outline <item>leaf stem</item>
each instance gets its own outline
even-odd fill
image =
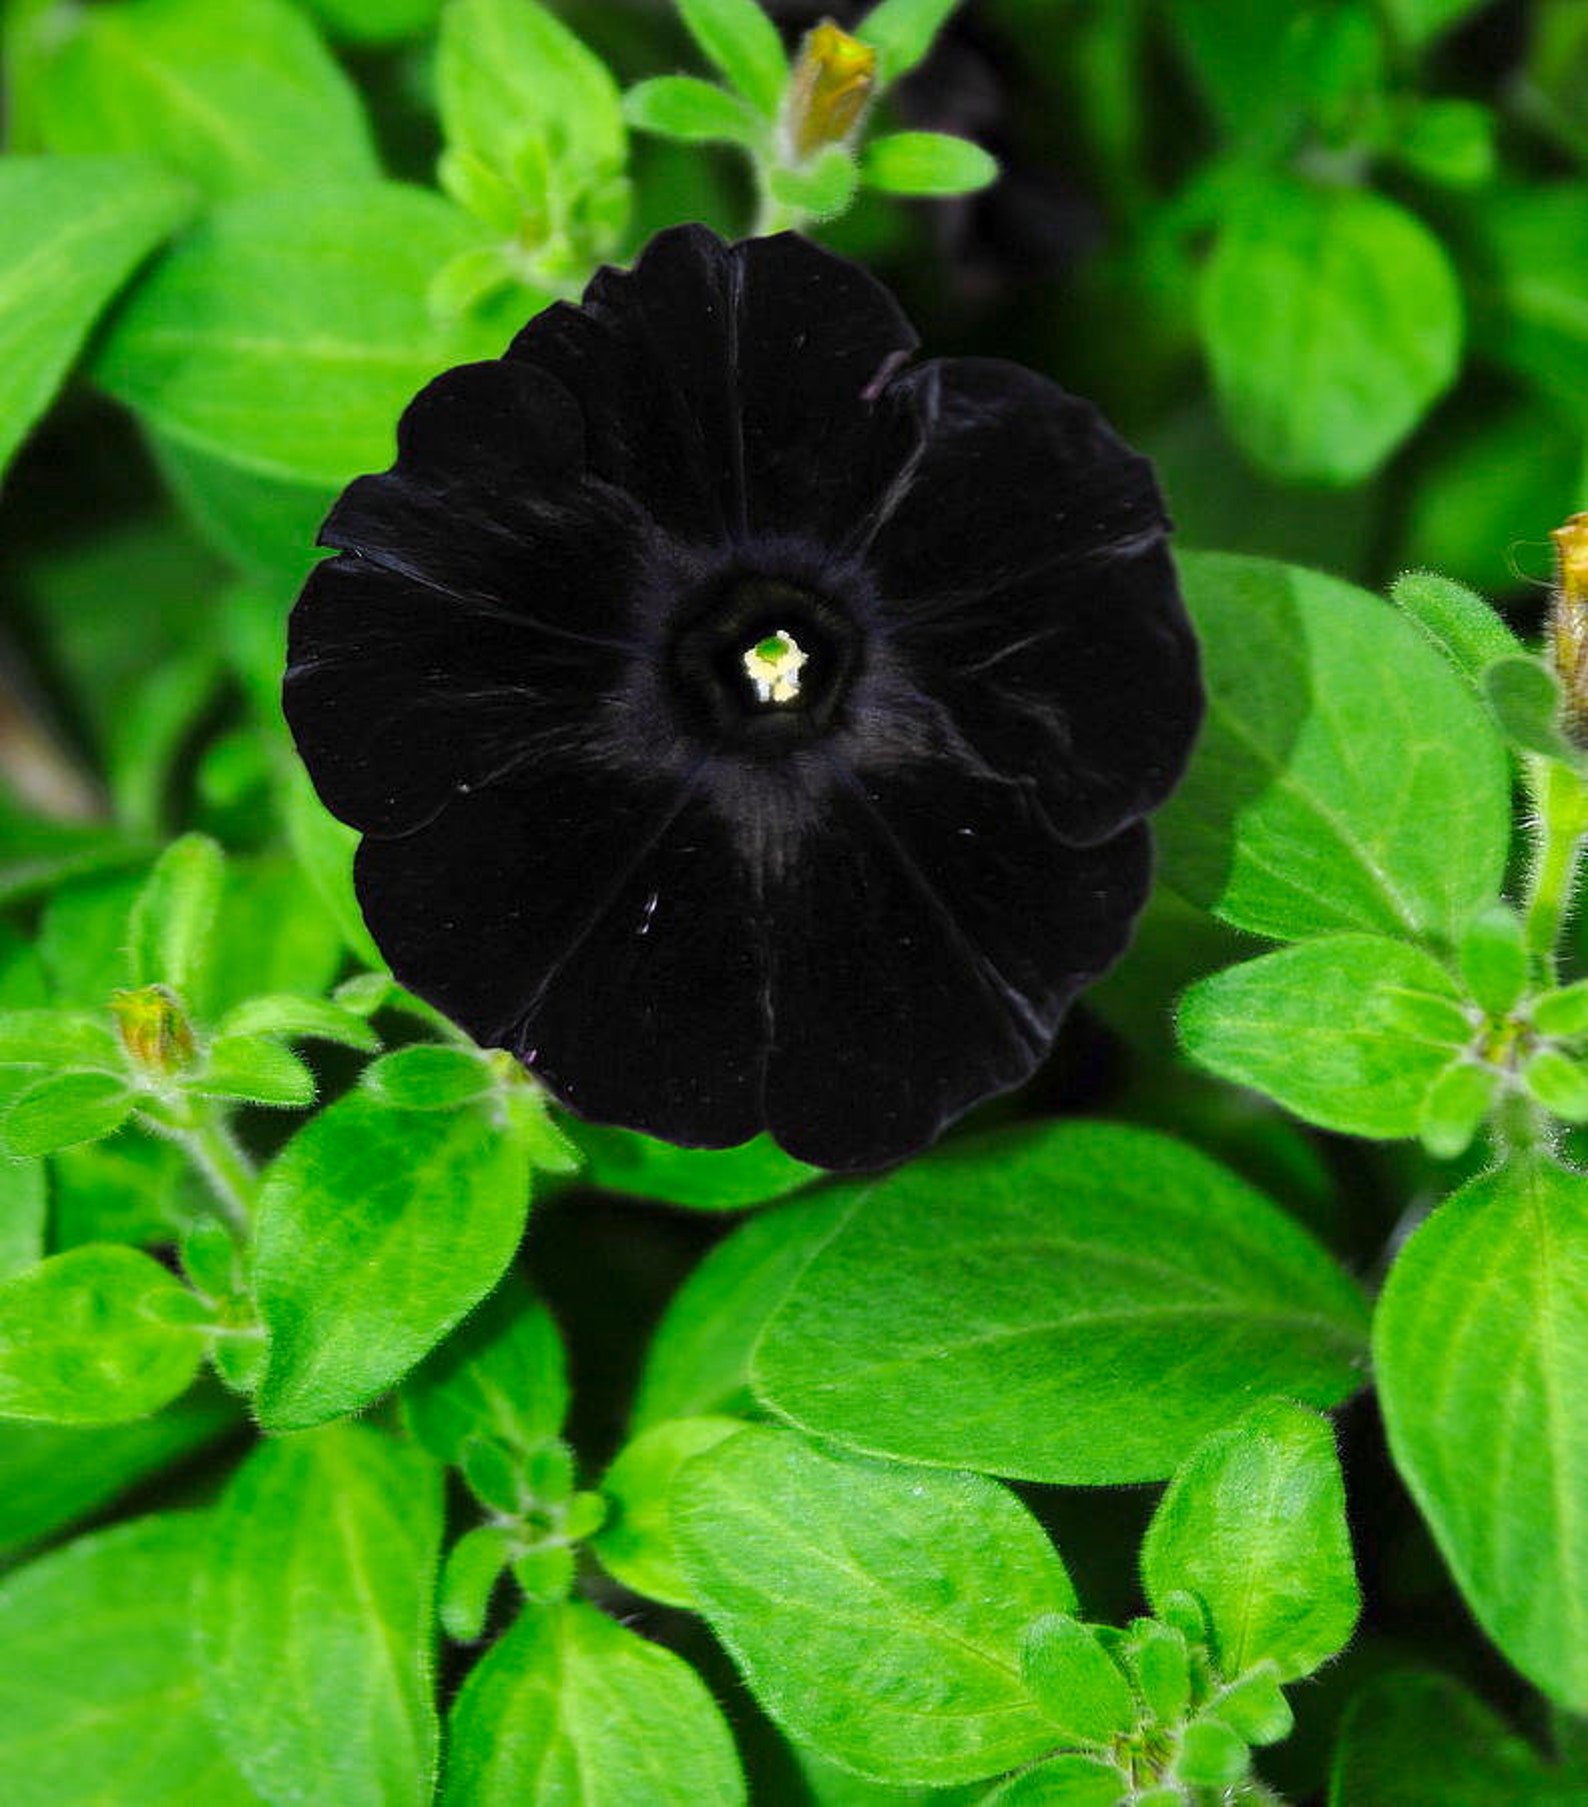
[[[1558,981],[1557,944],[1570,909],[1575,877],[1588,827],[1588,787],[1577,773],[1556,760],[1542,758],[1531,762],[1530,784],[1537,807],[1537,823],[1528,879],[1524,929],[1527,950],[1546,983],[1553,985]]]
[[[236,1235],[245,1239],[250,1231],[253,1199],[257,1177],[255,1169],[219,1115],[209,1115],[178,1131],[178,1138],[191,1161],[209,1185],[223,1218]]]

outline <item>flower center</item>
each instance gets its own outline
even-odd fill
[[[847,693],[860,654],[860,634],[848,611],[831,598],[780,578],[739,573],[713,579],[682,611],[670,640],[668,662],[673,700],[690,728],[718,746],[758,756],[777,754],[828,731]]]

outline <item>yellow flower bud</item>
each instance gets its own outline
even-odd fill
[[[785,102],[784,127],[794,159],[803,163],[826,145],[845,142],[856,128],[876,83],[877,51],[826,19],[806,34]]]

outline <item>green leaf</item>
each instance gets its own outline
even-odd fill
[[[723,142],[755,146],[765,134],[765,125],[739,97],[712,83],[686,76],[665,76],[644,80],[627,90],[623,97],[623,112],[629,126],[686,143]]]
[[[810,162],[797,168],[774,167],[767,176],[769,193],[782,205],[802,210],[817,220],[832,218],[851,206],[859,186],[860,169],[853,153],[846,144],[830,144],[819,150]]]
[[[1527,1093],[1547,1110],[1570,1123],[1588,1122],[1588,1074],[1580,1064],[1558,1050],[1546,1048],[1528,1058],[1522,1069],[1522,1082]]]
[[[1500,893],[1511,826],[1509,762],[1485,708],[1418,631],[1385,603],[1337,580],[1264,560],[1198,554],[1181,560],[1187,600],[1201,641],[1210,713],[1185,782],[1156,821],[1165,878],[1186,897],[1238,927],[1286,939],[1350,929],[1454,943],[1474,908]]]
[[[610,1506],[609,1517],[592,1540],[592,1548],[609,1574],[634,1592],[684,1609],[695,1603],[676,1557],[670,1514],[670,1492],[675,1475],[683,1463],[742,1428],[741,1420],[719,1417],[678,1418],[654,1425],[624,1446],[604,1476],[600,1489]]]
[[[248,574],[300,584],[316,557],[315,537],[336,495],[331,482],[298,481],[266,475],[164,434],[145,422],[145,434],[152,455],[176,502],[197,533],[234,567]]]
[[[115,1131],[130,1115],[137,1100],[124,1079],[109,1073],[66,1071],[37,1080],[15,1096],[0,1117],[0,1154],[15,1158],[47,1154],[105,1137]]]
[[[431,1669],[432,1592],[441,1536],[441,1471],[426,1455],[364,1426],[340,1425],[261,1444],[238,1469],[218,1504],[195,1595],[198,1652],[206,1704],[234,1763],[267,1801],[333,1800],[341,1807],[419,1807],[431,1797],[439,1744]]]
[[[1580,1796],[1566,1777],[1556,1777],[1535,1750],[1457,1681],[1428,1672],[1398,1671],[1372,1678],[1355,1696],[1345,1714],[1334,1756],[1329,1800],[1332,1807],[1494,1807],[1499,1802],[1515,1802],[1527,1807],[1567,1807]]]
[[[1260,465],[1287,479],[1350,483],[1370,475],[1415,426],[1457,373],[1464,339],[1461,298],[1454,270],[1439,241],[1409,212],[1364,188],[1276,182],[1256,187],[1226,218],[1202,282],[1200,325],[1225,418],[1235,436]]]
[[[560,1434],[570,1401],[566,1356],[554,1319],[512,1268],[489,1298],[406,1379],[402,1393],[404,1417],[411,1431],[435,1457],[453,1466],[459,1465],[469,1439],[487,1436],[528,1452]]]
[[[1195,1788],[1223,1790],[1230,1788],[1249,1772],[1250,1758],[1246,1745],[1231,1729],[1216,1719],[1202,1719],[1193,1722],[1184,1729],[1175,1768],[1177,1779]]]
[[[0,474],[5,469],[31,425],[45,412],[94,323],[137,265],[180,223],[190,204],[186,192],[153,165],[136,159],[88,158],[77,160],[8,156],[0,164],[0,435]]]
[[[952,196],[981,190],[997,180],[1000,166],[986,150],[966,138],[933,132],[901,132],[873,138],[866,147],[860,178],[866,186],[887,193],[910,196]]]
[[[1482,349],[1570,409],[1575,423],[1588,396],[1588,183],[1577,181],[1522,184],[1515,181],[1495,184],[1473,200],[1465,224],[1475,276],[1475,337]]]
[[[464,1534],[449,1551],[443,1565],[438,1591],[437,1615],[448,1636],[458,1642],[473,1643],[482,1636],[490,1608],[491,1597],[512,1556],[514,1537],[510,1529],[495,1524],[478,1526]]]
[[[1126,1792],[1128,1785],[1115,1766],[1080,1754],[1062,1754],[1021,1773],[983,1797],[979,1807],[1120,1807],[1121,1802],[1145,1800],[1143,1795]]]
[[[1544,994],[1533,1003],[1529,1012],[1533,1025],[1541,1035],[1574,1039],[1588,1033],[1588,980],[1580,980],[1561,989]]]
[[[1233,1729],[1248,1745],[1260,1745],[1278,1742],[1289,1736],[1294,1727],[1294,1717],[1280,1686],[1277,1665],[1267,1659],[1240,1678],[1219,1691],[1210,1704],[1209,1710],[1224,1724]]]
[[[225,880],[225,859],[218,844],[206,836],[191,833],[172,843],[161,855],[134,902],[128,924],[128,974],[133,987],[167,984],[185,998],[201,983]]]
[[[672,1418],[743,1411],[752,1404],[749,1388],[749,1356],[766,1322],[788,1292],[790,1285],[848,1212],[852,1193],[835,1189],[754,1217],[710,1252],[674,1296],[649,1346],[633,1411],[632,1434]]]
[[[1588,1448],[1573,1404],[1588,1366],[1588,1177],[1542,1158],[1511,1162],[1470,1182],[1417,1231],[1393,1266],[1373,1326],[1375,1366],[1391,1450],[1466,1601],[1488,1635],[1531,1681],[1575,1712],[1588,1711],[1588,1507]]]
[[[195,1008],[201,1017],[222,1016],[247,1000],[291,990],[295,994],[317,994],[332,982],[343,961],[343,947],[337,925],[292,860],[283,853],[231,858],[216,927]]]
[[[1061,1742],[1106,1747],[1135,1727],[1140,1716],[1135,1697],[1123,1673],[1090,1628],[1065,1613],[1041,1615],[1026,1628],[1021,1641],[1021,1672],[1035,1700],[1062,1735]]]
[[[82,1014],[38,1008],[0,1011],[0,1067],[7,1066],[122,1070],[124,1065],[119,1043],[99,1019]]]
[[[1179,1032],[1187,1051],[1199,1065],[1227,1080],[1262,1091],[1305,1120],[1345,1133],[1386,1138],[1416,1134],[1424,1096],[1451,1058],[1451,1048],[1406,1034],[1391,1011],[1400,993],[1455,1000],[1458,991],[1440,964],[1414,946],[1374,935],[1327,935],[1235,966],[1199,982],[1187,992],[1180,1007]]]
[[[218,208],[163,259],[121,312],[101,351],[95,374],[104,387],[161,434],[199,453],[290,484],[341,485],[355,474],[391,464],[395,421],[418,389],[449,365],[501,353],[501,327],[472,317],[444,324],[433,319],[425,297],[435,269],[476,240],[468,218],[436,195],[392,182],[249,195]]]
[[[69,1425],[112,1424],[156,1412],[188,1388],[203,1358],[208,1340],[200,1302],[158,1262],[133,1248],[110,1243],[73,1248],[0,1283],[0,1416]]]
[[[384,972],[385,963],[363,919],[353,887],[352,862],[360,836],[331,815],[318,800],[304,767],[295,758],[285,772],[281,802],[285,830],[295,861],[339,929],[346,945],[363,964]]]
[[[820,1177],[823,1171],[789,1157],[767,1134],[758,1135],[740,1146],[719,1151],[682,1148],[636,1132],[567,1120],[565,1130],[586,1158],[588,1182],[607,1191],[705,1210],[733,1210],[779,1198]]]
[[[1467,1148],[1496,1102],[1504,1079],[1496,1068],[1463,1057],[1447,1066],[1426,1092],[1418,1118],[1417,1133],[1428,1153],[1438,1159],[1454,1159]]]
[[[1410,103],[1400,124],[1394,150],[1398,159],[1418,176],[1451,188],[1479,187],[1493,178],[1496,165],[1496,115],[1490,108],[1468,100],[1433,98]]]
[[[736,1807],[747,1798],[732,1739],[719,1710],[696,1673],[680,1657],[634,1634],[584,1603],[527,1611],[471,1672],[450,1714],[447,1767],[440,1798],[443,1807],[553,1807],[572,1801],[599,1807]]]
[[[980,1476],[937,1472],[826,1454],[788,1430],[751,1426],[694,1459],[677,1474],[672,1494],[675,1541],[684,1572],[702,1612],[730,1653],[760,1704],[788,1735],[863,1775],[896,1783],[949,1783],[991,1776],[1039,1755],[1055,1741],[1052,1725],[1025,1694],[1018,1656],[1021,1629],[1041,1613],[1072,1611],[1076,1601],[1063,1565],[1041,1529],[1011,1492]]]
[[[1504,1018],[1517,1006],[1528,983],[1528,957],[1521,920],[1514,908],[1503,902],[1497,902],[1478,913],[1469,924],[1461,940],[1459,952],[1462,975],[1474,999],[1491,1017]]]
[[[777,115],[789,77],[788,61],[775,26],[755,0],[677,0],[680,17],[704,55],[751,104],[768,117]]]
[[[1189,1649],[1184,1634],[1173,1626],[1153,1620],[1135,1621],[1123,1650],[1150,1718],[1172,1725],[1185,1717],[1191,1702],[1192,1686]]]
[[[1573,766],[1581,765],[1581,755],[1561,731],[1562,697],[1559,680],[1542,660],[1518,651],[1498,658],[1484,668],[1479,679],[1483,695],[1507,739],[1521,750],[1540,754]]]
[[[1384,11],[1401,42],[1411,48],[1424,46],[1447,31],[1477,8],[1482,0],[1384,0]]]
[[[332,36],[362,45],[385,46],[402,43],[420,36],[432,26],[440,10],[440,0],[307,0],[308,6]]]
[[[194,1574],[202,1559],[208,1527],[204,1517],[190,1513],[147,1516],[79,1540],[12,1573],[0,1585],[0,1644],[7,1656],[0,1668],[0,1756],[9,1807],[60,1807],[139,1800],[221,1807],[256,1807],[259,1798],[231,1764],[198,1701],[198,1681],[190,1646],[190,1594]]]
[[[38,1159],[11,1159],[0,1155],[0,1280],[34,1266],[43,1256],[48,1203],[45,1168]]]
[[[910,1166],[857,1193],[835,1233],[818,1249],[768,1323],[751,1361],[755,1389],[773,1409],[816,1434],[874,1453],[1068,1484],[1118,1483],[1162,1478],[1208,1432],[1231,1421],[1259,1390],[1332,1404],[1361,1381],[1366,1308],[1355,1285],[1308,1235],[1267,1199],[1198,1152],[1150,1131],[1096,1124],[1066,1123],[984,1139]]]
[[[486,1105],[449,1112],[394,1111],[366,1094],[352,1093],[311,1120],[272,1163],[260,1188],[253,1265],[254,1296],[270,1336],[269,1359],[256,1401],[261,1423],[274,1430],[302,1428],[356,1409],[394,1384],[495,1286],[519,1241],[528,1204],[530,1170],[522,1136],[506,1133]]]
[[[465,1049],[423,1044],[401,1048],[370,1064],[361,1076],[361,1083],[384,1104],[394,1108],[412,1110],[450,1110],[483,1097],[495,1087],[495,1077],[481,1055]]]
[[[1409,571],[1394,580],[1389,596],[1464,675],[1477,682],[1485,668],[1494,661],[1524,651],[1520,641],[1486,600],[1468,587],[1429,571]]]
[[[209,1049],[201,1071],[190,1081],[192,1089],[202,1095],[237,1099],[260,1105],[281,1108],[300,1108],[313,1104],[318,1090],[314,1075],[301,1059],[273,1039],[254,1036],[230,1036],[217,1039]]]
[[[1360,1604],[1345,1513],[1344,1486],[1330,1424],[1317,1414],[1280,1399],[1254,1407],[1241,1421],[1209,1437],[1177,1471],[1157,1508],[1142,1547],[1142,1576],[1155,1610],[1177,1589],[1192,1593],[1208,1612],[1219,1669],[1231,1681],[1268,1660],[1285,1681],[1309,1675],[1343,1647],[1355,1626]]]
[[[374,145],[356,92],[298,9],[282,0],[229,0],[223,9],[201,0],[123,0],[70,15],[75,29],[44,72],[37,96],[47,148],[70,153],[145,152],[213,197],[224,197],[255,188],[294,187],[372,178],[378,173]]]
[[[231,1009],[215,1027],[219,1038],[273,1036],[294,1040],[315,1039],[349,1047],[362,1052],[373,1052],[380,1047],[379,1037],[364,1018],[333,1003],[289,993],[254,996]]]
[[[941,29],[959,4],[959,0],[882,0],[857,23],[854,33],[878,52],[878,80],[880,88],[890,85],[923,61]]]

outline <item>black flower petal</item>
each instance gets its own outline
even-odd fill
[[[1165,548],[1167,525],[1150,471],[1084,403],[1014,365],[953,361],[900,370],[915,337],[890,297],[860,270],[790,235],[733,246],[687,227],[658,237],[632,273],[602,272],[579,307],[557,305],[526,326],[504,359],[439,377],[404,415],[394,469],[350,485],[321,535],[339,554],[314,572],[293,616],[285,705],[302,753],[328,807],[365,832],[356,875],[367,917],[397,976],[488,1044],[511,1048],[576,1111],[694,1145],[728,1146],[768,1126],[790,1152],[831,1167],[875,1166],[911,1153],[972,1104],[1029,1076],[1076,992],[1118,957],[1145,893],[1151,853],[1142,819],[1182,770],[1200,709],[1195,654]]]

